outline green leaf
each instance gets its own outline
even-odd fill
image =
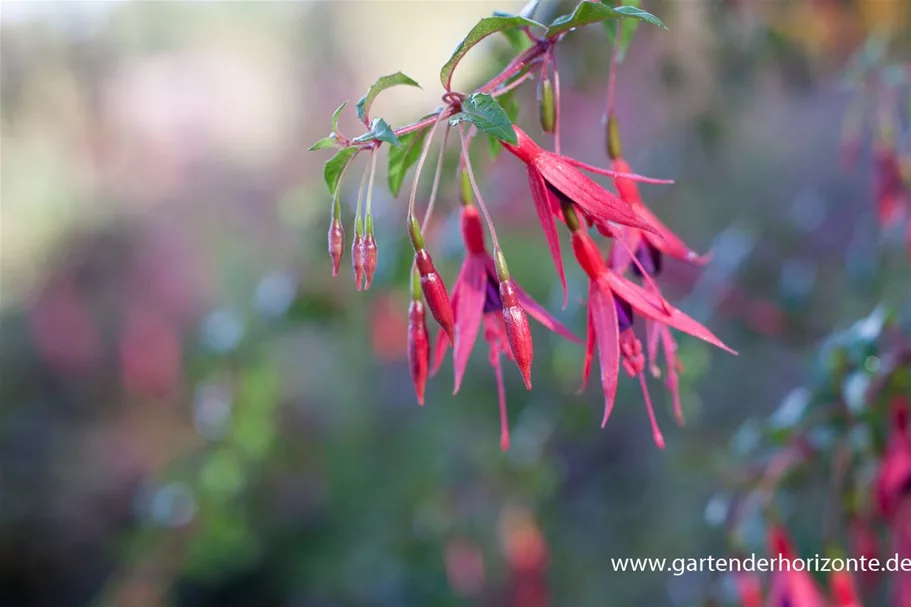
[[[394,86],[403,85],[413,86],[421,88],[417,82],[401,72],[396,73],[378,78],[370,87],[366,95],[359,100],[356,106],[357,115],[362,122],[367,123],[370,107],[378,95],[383,91]]]
[[[358,147],[349,147],[340,150],[329,160],[324,164],[324,179],[331,196],[335,196],[341,175],[344,169],[351,161],[358,151]]]
[[[308,151],[314,151],[323,149],[331,147],[337,145],[337,141],[334,135],[330,135],[323,138],[318,141],[309,148],[308,147]]]
[[[408,133],[399,137],[400,146],[390,148],[388,155],[388,184],[393,196],[397,196],[408,170],[419,158],[424,140],[429,130],[425,129]]]
[[[581,2],[572,13],[562,16],[554,20],[548,28],[546,35],[548,39],[576,28],[610,19],[632,19],[647,22],[667,29],[661,20],[650,13],[632,5],[620,6],[615,8],[602,3],[590,2]]]
[[[519,29],[507,29],[501,31],[515,53],[520,53],[531,47],[533,43],[532,40]],[[494,14],[495,17],[512,17],[517,16],[510,13],[495,11]]]
[[[367,133],[355,139],[354,142],[360,143],[377,140],[397,146],[401,145],[400,141],[392,129],[384,119],[380,118],[375,118],[371,124],[371,130]]]
[[[617,49],[618,55],[617,62],[623,61],[637,29],[639,22],[637,19],[622,19],[619,26],[620,30],[620,40]],[[616,23],[606,19],[603,23],[609,39],[613,44],[616,31]],[[627,6],[636,7],[640,6],[641,0],[630,0]]]
[[[451,90],[451,80],[454,69],[465,54],[483,39],[492,34],[525,27],[543,27],[541,24],[521,16],[496,16],[485,18],[479,21],[463,40],[458,44],[451,57],[443,67],[440,74],[441,81],[446,91]]]
[[[338,133],[338,121],[342,111],[347,105],[348,101],[345,101],[335,110],[332,116],[332,133]]]
[[[519,105],[518,100],[515,95],[515,89],[507,93],[500,96],[497,99],[499,103],[506,113],[508,119],[513,123],[517,120],[519,109]],[[503,149],[496,137],[488,137],[489,150],[492,159],[496,159]]]
[[[502,141],[513,144],[517,144],[517,137],[507,113],[491,95],[484,93],[475,93],[466,98],[462,103],[462,111],[449,119],[451,125],[456,125],[462,122],[468,122],[474,125],[481,131],[493,136]]]

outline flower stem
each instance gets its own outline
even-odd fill
[[[371,218],[372,193],[375,174],[377,155],[375,149],[371,154],[371,160],[369,178],[367,189],[366,206],[366,215]]]
[[[336,186],[332,204],[332,215],[334,219],[340,220],[341,216],[340,193],[341,189],[341,185],[349,167],[352,165],[360,150],[357,150],[348,163],[343,168]]]
[[[421,226],[422,231],[426,230],[428,223],[433,211],[440,181],[446,146],[451,128],[451,125],[447,124],[440,147],[437,164],[427,208]]]
[[[415,203],[419,178],[431,144],[435,132],[444,117],[445,113],[444,111],[436,117],[431,130],[428,136],[416,166],[409,203],[408,212],[408,216],[409,220],[414,215]]]
[[[369,167],[365,166],[358,192],[355,220],[355,233],[359,235],[363,234],[362,209],[362,204],[364,191],[369,171]],[[371,154],[375,156],[375,151],[371,150]]]
[[[493,246],[495,250],[499,250],[498,240],[494,226],[488,210],[477,185],[470,162],[468,141],[465,134],[464,128],[460,125],[459,130],[462,143],[462,156],[474,194],[483,213],[490,233]]]
[[[616,75],[619,65],[619,56],[621,32],[621,20],[617,20],[615,28],[615,32],[611,56],[605,113],[604,118],[605,124],[609,117],[614,116],[615,106],[615,89]]]
[[[549,55],[549,62],[552,67],[554,82],[554,103],[555,107],[554,136],[554,150],[556,154],[561,154],[560,138],[561,110],[560,82],[559,71],[556,60],[552,52]]]

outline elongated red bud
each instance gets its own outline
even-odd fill
[[[495,252],[495,259],[499,282],[499,292],[502,305],[503,318],[511,351],[522,376],[527,389],[531,390],[531,381],[530,376],[533,357],[533,346],[530,328],[526,314],[519,302],[515,284],[510,278],[504,255],[498,248]]]
[[[454,344],[454,316],[450,300],[443,280],[435,268],[430,254],[423,248],[415,252],[415,264],[420,275],[420,283],[423,294],[432,315],[436,321],[448,336],[450,343]]]
[[[579,264],[591,280],[596,280],[606,272],[606,267],[600,251],[596,244],[586,232],[580,230],[572,233],[571,238],[572,247],[576,258]]]
[[[362,286],[364,271],[364,260],[365,244],[364,237],[361,233],[356,233],[352,246],[352,265],[354,272],[356,284],[356,288],[359,292]]]
[[[426,323],[423,301],[413,299],[409,306],[409,316],[407,346],[407,351],[410,373],[419,405],[423,406],[426,382],[429,368],[430,354],[429,338]]]
[[[552,82],[548,76],[544,75],[539,82],[538,90],[539,119],[543,131],[548,134],[552,134],[555,129],[557,119],[553,86]]]
[[[368,214],[366,218],[367,233],[364,242],[363,262],[365,275],[364,289],[369,290],[377,263],[377,246],[374,232],[372,215]]]
[[[462,206],[461,222],[461,226],[464,245],[467,252],[472,255],[481,254],[486,253],[483,228],[479,211],[476,206]]]
[[[328,234],[328,251],[332,261],[332,277],[337,276],[343,254],[344,244],[344,230],[341,221],[337,218],[333,217],[330,226]]]

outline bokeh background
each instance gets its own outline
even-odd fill
[[[847,59],[873,35],[887,42],[887,55],[908,61],[911,40],[911,4],[903,0],[689,0],[645,2],[671,29],[641,27],[618,77],[618,112],[628,160],[638,172],[677,179],[673,187],[644,187],[649,205],[696,249],[716,252],[702,272],[672,264],[662,279],[668,296],[741,353],[735,358],[682,337],[684,427],[675,428],[661,382],[650,382],[668,444],[663,453],[654,446],[636,381],[623,380],[612,420],[600,430],[602,398],[596,387],[576,396],[583,350],[535,328],[534,392],[526,393],[514,368],[506,369],[513,448],[499,452],[495,383],[479,346],[459,396],[452,397],[449,369],[431,382],[425,407],[416,406],[404,356],[410,247],[403,229],[405,197],[375,189],[380,263],[372,290],[355,293],[347,253],[340,276],[332,280],[325,242],[329,204],[321,172],[328,153],[306,153],[308,145],[328,132],[330,114],[342,100],[357,100],[376,77],[401,70],[425,87],[392,89],[378,98],[373,114],[402,125],[436,107],[441,92],[436,75],[462,34],[494,9],[518,11],[517,1],[359,1],[271,3],[11,2],[2,3],[2,291],[0,295],[0,605],[16,606],[114,605],[119,606],[552,605],[692,605],[701,602],[708,574],[616,573],[609,558],[723,556],[721,473],[731,436],[747,417],[772,411],[804,375],[822,337],[885,303],[902,309],[911,285],[901,234],[876,228],[869,152],[849,171],[839,166],[840,121],[853,95],[841,85]],[[505,154],[484,166],[481,182],[517,280],[581,335],[584,331],[584,277],[568,263],[571,296],[566,310],[517,160]],[[610,47],[600,26],[570,34],[559,52],[564,105],[563,151],[593,164],[607,165],[601,123]],[[447,282],[453,280],[460,261],[455,172],[446,173],[431,249]],[[470,90],[509,59],[506,42],[493,38],[472,52],[457,71],[457,86]],[[520,125],[537,137],[533,83],[521,91]],[[571,3],[544,2],[536,15],[542,21],[571,9]],[[342,189],[349,238],[357,178]],[[359,133],[352,111],[340,123],[349,137]]]

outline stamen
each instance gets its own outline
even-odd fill
[[[501,432],[500,441],[501,450],[505,452],[509,449],[510,443],[510,438],[505,396],[505,388],[502,375],[502,371],[499,358],[500,356],[498,347],[492,343],[490,359],[491,363],[494,368],[497,384]]]
[[[658,426],[657,422],[645,380],[644,374],[640,372],[639,378],[652,428],[654,440],[659,449],[665,449],[665,442],[662,434]]]

